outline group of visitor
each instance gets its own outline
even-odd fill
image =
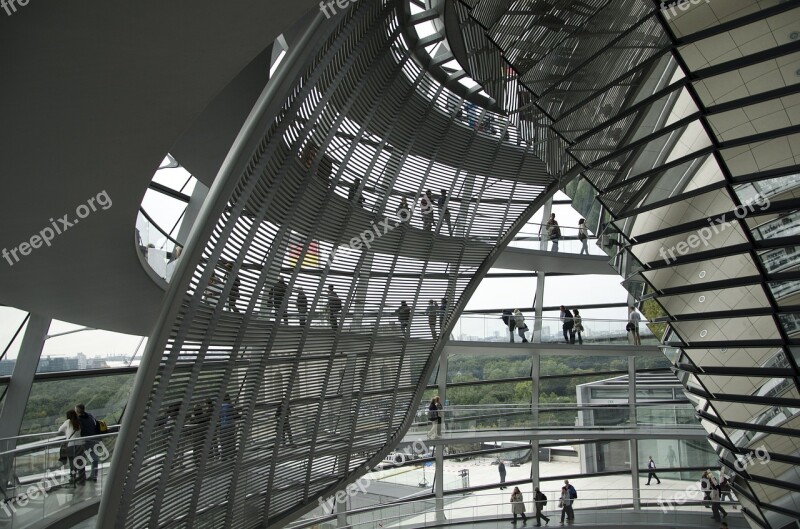
[[[66,440],[60,451],[60,460],[68,465],[70,470],[70,486],[84,485],[86,481],[97,481],[98,471],[98,456],[97,451],[93,449],[96,444],[100,442],[97,438],[85,439],[103,433],[100,425],[93,415],[87,412],[84,404],[79,404],[66,412],[66,419],[59,428],[58,432],[65,435]],[[85,470],[85,458],[89,459],[92,463],[89,477],[87,478]],[[79,463],[77,459],[85,454],[84,462]]]
[[[561,510],[561,516],[560,523],[567,521],[572,523],[575,517],[574,515],[573,504],[577,496],[577,492],[574,486],[569,483],[569,480],[564,480],[564,484],[561,489],[559,499],[558,506]],[[517,516],[520,515],[524,523],[527,523],[526,508],[524,499],[519,487],[514,487],[510,500],[512,507],[513,523],[517,524]],[[547,525],[550,520],[543,512],[546,507],[548,500],[547,496],[543,494],[537,485],[534,489],[534,496],[533,500],[534,504],[536,521],[536,527],[540,527],[542,518]],[[501,474],[501,483],[505,482],[505,468],[502,462],[500,462]],[[501,485],[501,489],[506,488]]]

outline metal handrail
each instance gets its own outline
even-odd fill
[[[55,445],[59,446],[63,443],[70,441],[92,441],[101,440],[106,438],[119,436],[119,428],[114,428],[114,431],[111,431],[112,427],[108,427],[110,431],[101,434],[90,436],[80,437],[69,439],[62,435],[57,438],[49,439],[35,443],[30,443],[23,446],[17,447],[11,450],[0,452],[0,458],[10,456],[17,455],[21,453],[35,452],[43,449],[47,449]]]

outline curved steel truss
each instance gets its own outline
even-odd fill
[[[288,54],[283,72],[272,80],[221,173],[171,284],[170,301],[148,346],[114,460],[114,478],[105,491],[100,523],[120,527],[274,527],[317,505],[317,501],[370,468],[397,443],[410,422],[454,315],[498,251],[556,188],[543,163],[517,137],[501,116],[480,112],[480,127],[468,122],[460,108],[463,101],[436,82],[412,60],[412,51],[402,36],[394,1],[358,2],[339,22],[319,17],[300,44]],[[429,300],[437,300],[438,313],[427,312]]]

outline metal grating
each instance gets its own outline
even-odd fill
[[[407,429],[443,340],[432,339],[425,309],[430,299],[447,301],[436,322],[448,326],[501,246],[534,213],[546,193],[556,191],[544,165],[530,149],[502,139],[510,123],[499,115],[483,112],[500,130],[494,133],[470,127],[449,109],[453,96],[414,63],[400,32],[394,1],[359,3],[336,27],[314,29],[328,35],[286,61],[298,73],[274,91],[244,142],[250,147],[212,189],[213,205],[204,211],[172,287],[173,302],[149,347],[125,423],[131,437],[118,447],[116,480],[106,490],[102,523],[122,527],[275,527],[299,515],[380,460]],[[436,197],[430,215],[419,208],[425,190],[431,189]],[[348,249],[355,237],[375,233],[369,248]],[[402,199],[413,209],[408,223],[396,219]],[[412,309],[406,321],[397,312],[402,301]],[[297,305],[301,287],[307,299],[307,312]],[[448,197],[440,209],[436,200],[443,189]]]

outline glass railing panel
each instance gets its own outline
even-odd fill
[[[512,247],[572,254],[582,254],[596,256],[608,256],[598,242],[604,242],[593,233],[588,233],[584,250],[584,241],[580,239],[580,229],[576,226],[558,226],[561,234],[558,238],[558,244],[554,247],[550,234],[550,226],[538,223],[529,223],[516,235],[510,245]]]
[[[136,247],[149,267],[161,278],[169,282],[173,274],[182,250],[164,231],[149,220],[139,211],[136,223]]]
[[[533,407],[529,405],[451,406],[446,406],[438,412],[441,418],[440,435],[431,422],[427,405],[417,411],[414,422],[406,435],[406,441],[441,437],[448,439],[462,438],[468,440],[470,436],[492,432],[507,433],[520,430],[572,431],[576,429],[607,431],[640,428],[648,430],[689,430],[703,432],[695,416],[693,406],[688,403],[641,403],[632,408],[627,404],[584,405],[574,404],[550,404]]]
[[[36,381],[32,386],[20,431],[22,435],[56,431],[66,420],[66,412],[81,403],[85,405],[87,410],[99,420],[105,420],[108,425],[113,425],[118,423],[129,397],[133,384],[135,373],[87,377],[78,377],[67,379]]]
[[[459,319],[451,335],[452,339],[461,341],[506,342],[512,341],[512,334],[500,315],[464,314]],[[582,331],[573,333],[576,345],[608,344],[623,345],[632,345],[634,340],[631,332],[626,329],[628,320],[611,320],[582,318]],[[522,313],[529,331],[526,331],[526,339],[543,343],[566,343],[562,321],[558,318],[542,318],[540,339],[536,341],[534,333],[534,318],[532,313]],[[657,345],[659,341],[644,321],[638,325],[642,345]],[[517,329],[513,333],[513,341],[522,342]],[[568,332],[567,337],[572,338]]]
[[[65,438],[55,432],[48,432],[45,439],[30,441],[31,437],[15,438],[16,448],[0,452],[0,471],[5,484],[4,492],[7,499],[2,505],[0,518],[5,520],[4,527],[19,529],[38,524],[46,518],[63,512],[80,503],[99,498],[102,494],[115,444],[117,433],[112,432],[76,440],[65,453],[61,448],[66,446]]]
[[[401,337],[406,335],[416,339],[429,339],[438,338],[441,328],[442,312],[431,313],[409,305],[410,312],[404,316],[396,310],[388,311],[379,307],[365,307],[355,311],[335,313],[335,319],[323,303],[318,304],[315,312],[298,313],[295,304],[296,295],[290,294],[291,299],[288,308],[277,314],[272,302],[266,298],[257,302],[252,320],[256,322],[273,322],[277,320],[279,324],[298,327],[302,324],[314,328],[340,328],[346,332]],[[464,314],[457,321],[449,339],[459,341],[494,342],[512,342],[508,326],[503,322],[501,314]],[[582,318],[582,332],[575,332],[575,345],[634,345],[633,333],[626,330],[627,320],[595,319]],[[541,318],[542,327],[540,339],[534,334],[535,324],[533,312],[523,313],[528,328],[525,332],[525,340],[544,343],[565,343],[563,332],[563,322],[558,318]],[[202,302],[211,309],[224,302],[223,313],[238,314],[231,299],[221,300],[218,290],[209,289]],[[659,345],[659,341],[643,320],[639,325],[640,340],[642,345]],[[513,330],[514,342],[523,342],[517,328]]]
[[[641,489],[640,496],[642,510],[633,511],[634,496],[631,489],[585,487],[579,480],[569,480],[579,492],[574,504],[576,521],[582,524],[609,523],[646,525],[653,524],[671,524],[681,526],[700,514],[707,514],[702,492],[688,489],[685,483],[678,484],[678,488],[673,491],[677,498],[665,497],[663,489]],[[442,507],[438,508],[435,500],[431,498],[404,502],[392,505],[350,510],[346,512],[348,527],[376,529],[388,527],[418,527],[428,525],[440,525],[444,523],[507,520],[511,519],[510,490],[500,492],[493,489],[474,491],[469,494],[453,493],[445,496]],[[556,524],[562,511],[558,505],[561,482],[544,481],[539,483],[541,490],[548,499],[542,512]],[[531,517],[534,513],[532,486],[527,475],[525,483],[519,485],[527,516]],[[294,528],[307,527],[333,527],[336,522],[329,517],[320,519],[307,518],[289,526]],[[730,511],[735,506],[735,502],[727,500],[721,503]]]

